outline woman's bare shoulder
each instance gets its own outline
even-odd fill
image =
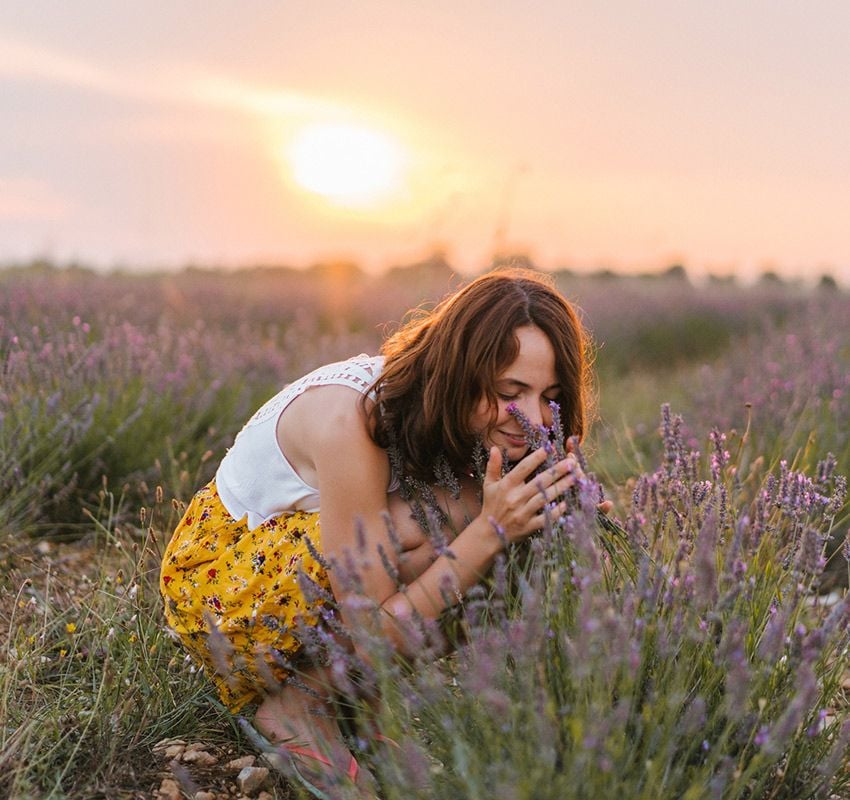
[[[363,394],[355,389],[344,385],[332,384],[312,387],[294,399],[281,416],[321,434],[331,433],[332,424],[352,425],[357,424],[365,427],[366,415],[363,405]]]
[[[362,404],[363,394],[347,386],[332,384],[312,387],[294,399],[282,413],[277,426],[277,436],[279,445],[290,461],[300,471],[312,475],[319,450],[347,449],[356,442],[365,447],[372,441],[368,435],[366,414]]]

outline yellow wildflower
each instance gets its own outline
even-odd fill
[[[77,627],[76,623],[71,622],[66,624],[66,629],[67,633],[72,634],[76,632],[77,628]]]

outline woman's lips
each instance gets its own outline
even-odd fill
[[[523,447],[527,446],[526,436],[519,434],[513,434],[503,431],[499,431],[511,446],[516,447]]]

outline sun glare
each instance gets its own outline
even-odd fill
[[[366,206],[375,204],[400,190],[405,159],[401,146],[389,137],[368,128],[345,125],[312,125],[302,129],[291,143],[287,154],[294,181],[305,190],[319,195],[336,204],[346,206]]]

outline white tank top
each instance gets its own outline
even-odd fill
[[[248,529],[253,529],[279,514],[296,510],[315,512],[320,508],[320,491],[304,482],[286,458],[278,443],[276,433],[279,417],[290,402],[311,387],[326,385],[345,385],[366,394],[383,367],[383,357],[362,354],[347,360],[323,366],[290,384],[262,406],[244,426],[221,462],[216,474],[216,486],[222,502],[229,514],[238,521],[247,516]]]

